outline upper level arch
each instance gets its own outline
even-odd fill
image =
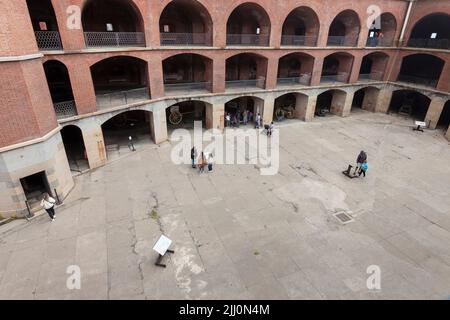
[[[395,38],[397,31],[397,21],[395,17],[392,13],[388,12],[384,12],[377,18],[372,22],[372,27],[370,28],[366,45],[373,47],[377,46],[380,47],[389,47],[393,46]]]
[[[316,46],[320,27],[320,21],[315,11],[309,7],[302,6],[296,8],[290,12],[284,21],[282,29],[281,45],[294,46]]]
[[[450,49],[450,14],[438,12],[430,14],[422,18],[414,25],[408,43],[408,47],[434,48],[441,49]]]
[[[356,46],[359,36],[361,25],[359,17],[357,13],[351,9],[347,9],[339,13],[333,20],[329,28],[327,46]]]

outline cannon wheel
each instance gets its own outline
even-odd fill
[[[284,113],[285,111],[285,117],[288,119],[293,119],[294,117],[294,108],[292,106],[288,106],[290,107],[285,108]]]
[[[173,125],[177,125],[181,123],[183,118],[182,114],[178,111],[172,111],[169,116],[169,122]]]

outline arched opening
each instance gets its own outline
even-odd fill
[[[450,123],[450,100],[446,102],[440,116],[437,124],[437,128],[440,129],[447,131],[449,129]]]
[[[227,45],[242,46],[269,46],[271,24],[270,23],[270,19],[266,11],[259,4],[247,2],[236,7],[230,15],[227,22]]]
[[[430,104],[431,103],[431,99],[424,95],[416,91],[408,90],[398,90],[393,93],[392,97],[388,111],[389,114],[397,114],[403,116],[409,117],[420,121],[424,121],[426,115]]]
[[[88,0],[85,5],[82,12],[82,22],[85,38],[86,47],[118,47],[141,46],[145,46],[145,40],[143,20],[138,8],[129,0]]]
[[[308,102],[308,96],[300,93],[287,93],[275,99],[274,106],[274,112],[273,117],[274,121],[283,121],[287,119],[298,119],[305,120],[306,116],[306,110]]]
[[[258,114],[259,114],[263,120],[264,108],[264,100],[257,97],[247,96],[236,98],[230,101],[225,104],[225,120],[227,115],[229,115],[231,119],[231,123],[225,123],[225,126],[237,126],[242,125],[253,124]]]
[[[358,90],[354,93],[354,97],[352,103],[352,108],[351,110],[352,112],[359,109],[374,112],[378,98],[380,90],[380,89],[373,87],[365,87],[367,88],[362,88]]]
[[[359,76],[359,81],[383,81],[385,72],[390,57],[386,54],[381,52],[375,52],[364,56],[361,65]]]
[[[141,110],[131,110],[118,114],[105,122],[101,125],[108,160],[111,160],[120,156],[138,149],[145,145],[153,143],[152,139],[152,112]]]
[[[372,26],[369,32],[367,41],[366,46],[373,47],[389,47],[393,46],[395,36],[397,28],[397,24],[395,16],[390,13],[383,13],[377,18],[373,21]]]
[[[436,87],[439,81],[445,62],[445,61],[435,56],[427,54],[414,54],[404,57],[403,59],[399,75],[398,76],[397,81],[404,82],[433,87]]]
[[[27,5],[36,39],[38,48],[41,50],[61,50],[63,49],[58,28],[56,17],[51,1],[52,0],[27,0]]]
[[[314,63],[314,57],[304,53],[291,53],[280,58],[278,67],[277,84],[280,85],[297,85],[299,84],[308,86],[310,85],[311,79]]]
[[[267,66],[268,62],[267,58],[251,53],[243,53],[231,57],[226,60],[226,88],[242,88],[255,87],[264,88],[267,70]]]
[[[352,68],[353,65],[354,57],[350,54],[342,52],[338,52],[327,56],[324,60],[321,78],[321,83],[336,83],[334,82],[348,83]]]
[[[343,110],[345,102],[346,96],[347,95],[345,91],[337,90],[328,90],[318,95],[316,105],[315,111],[315,115],[322,117],[328,114],[341,114]]]
[[[168,58],[163,61],[164,84],[166,93],[187,93],[193,90],[206,91],[210,91],[212,86],[212,77],[213,71],[212,60],[203,56],[196,54],[180,54]]]
[[[426,16],[416,23],[412,31],[408,43],[408,47],[434,48],[441,49],[450,49],[450,15],[447,13],[434,13]]]
[[[55,60],[49,60],[43,64],[46,77],[52,99],[57,118],[60,119],[70,117],[77,115],[77,112],[68,71],[64,64]]]
[[[281,45],[292,46],[316,46],[320,27],[320,23],[317,14],[309,7],[302,6],[295,9],[288,15],[283,24],[281,41]]]
[[[351,10],[345,10],[340,13],[336,16],[331,24],[329,30],[327,46],[356,46],[358,41],[359,34],[361,26],[360,25],[360,21],[358,15],[355,11]]]
[[[201,45],[212,45],[212,38],[213,24],[209,13],[205,7],[197,1],[187,0],[173,0],[165,7],[161,15],[159,24],[160,30],[160,37],[161,45],[167,46],[176,45],[174,46]]]
[[[213,126],[209,121],[209,117],[207,117],[207,113],[212,110],[212,106],[202,101],[192,100],[187,101],[179,102],[171,106],[166,109],[166,115],[168,127],[168,130],[179,129],[177,128],[194,129],[194,121],[202,121],[202,128],[210,128]]]
[[[81,129],[77,126],[73,125],[67,125],[62,128],[61,133],[62,139],[64,146],[67,158],[69,163],[70,169],[73,173],[80,173],[88,169],[89,169],[89,165],[84,141]]]
[[[94,86],[98,108],[105,108],[124,105],[141,101],[148,100],[150,96],[148,84],[147,66],[147,62],[137,58],[125,56],[117,56],[108,58],[96,63],[90,68]]]

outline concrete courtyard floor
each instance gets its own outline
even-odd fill
[[[312,122],[290,121],[280,125],[280,170],[276,176],[261,176],[254,165],[218,165],[213,173],[200,175],[185,165],[174,165],[170,160],[171,144],[147,145],[98,169],[76,177],[76,185],[63,205],[58,208],[56,221],[51,223],[45,214],[29,222],[18,221],[0,227],[0,299],[418,299],[449,299],[450,292],[450,146],[440,131],[415,132],[411,130],[413,121],[397,117],[360,111],[347,118],[333,117],[317,118]],[[355,158],[361,149],[367,150],[370,168],[365,179],[348,179],[341,173]],[[162,232],[173,240],[174,255],[167,257],[167,269],[155,267],[156,253],[151,249]],[[66,267],[77,264],[81,269],[81,290],[68,290]],[[366,285],[369,265],[378,265],[381,271],[381,290],[369,290]],[[331,214],[344,209],[353,216],[354,222],[343,225]]]

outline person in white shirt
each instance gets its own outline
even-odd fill
[[[45,209],[52,221],[56,220],[55,219],[55,212],[54,208],[56,201],[54,198],[50,197],[48,193],[45,193],[41,202],[41,206]]]

